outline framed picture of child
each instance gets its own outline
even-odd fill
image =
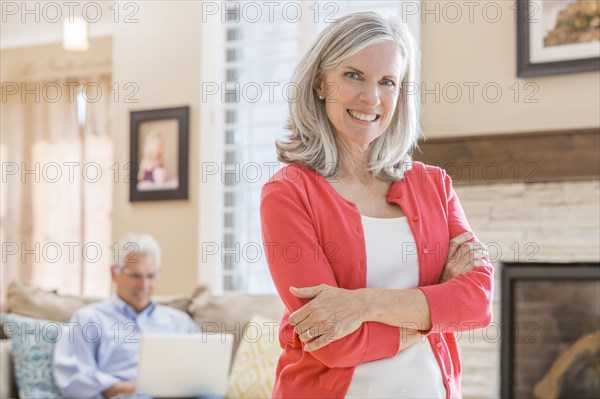
[[[131,138],[130,145],[130,201],[178,200],[188,198],[188,162],[189,122],[189,107],[172,108],[152,110],[132,111],[130,117]]]

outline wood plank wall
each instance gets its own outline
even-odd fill
[[[591,180],[600,179],[600,128],[595,128],[584,129],[515,133],[430,139],[426,141],[419,141],[420,150],[415,150],[413,154],[414,160],[443,167],[450,175],[456,185],[475,184],[519,182],[530,183],[556,181]]]

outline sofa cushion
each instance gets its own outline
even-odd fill
[[[54,292],[44,290],[34,286],[26,284],[19,280],[14,280],[9,286],[7,292],[8,310],[13,313],[34,318],[64,322],[69,321],[73,313],[83,306],[102,300],[97,298],[58,294]],[[165,295],[152,298],[156,303],[178,309],[186,313],[191,302],[189,297],[181,295]]]
[[[191,298],[187,296],[181,295],[165,295],[163,296],[154,296],[152,300],[158,304],[171,307],[179,310],[187,314],[191,302]]]
[[[68,295],[60,295],[56,293],[44,290],[34,286],[26,284],[19,280],[15,280],[10,283],[7,292],[7,299],[9,311],[16,314],[41,319],[65,322],[70,320],[72,314],[81,307],[99,300],[100,299]]]
[[[15,370],[15,376],[20,398],[60,398],[61,394],[55,383],[52,371],[52,362],[54,346],[59,337],[60,325],[54,321],[35,319],[14,314],[2,314],[0,318],[10,342]]]
[[[272,320],[256,314],[248,324],[244,332],[242,341],[235,356],[229,380],[227,397],[243,399],[248,398],[270,398],[273,388],[277,363],[282,351],[278,338],[279,321]]]
[[[248,295],[212,296],[210,290],[207,286],[199,286],[194,293],[189,311],[194,320],[204,332],[224,332],[235,335],[233,353],[234,358],[243,335],[244,329],[253,316],[259,314],[267,318],[279,321],[283,313],[284,306],[278,296],[252,296]]]

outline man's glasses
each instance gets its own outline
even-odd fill
[[[146,278],[150,280],[154,280],[158,276],[158,272],[148,273],[145,274],[134,271],[125,267],[121,268],[121,273],[123,273],[129,277],[135,280],[141,280],[144,278]]]

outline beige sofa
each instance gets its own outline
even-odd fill
[[[235,334],[234,350],[229,382],[228,398],[245,398],[270,397],[276,363],[281,352],[276,334],[279,320],[283,311],[283,305],[277,296],[213,296],[207,286],[199,286],[190,297],[182,296],[157,297],[156,302],[177,308],[190,314],[203,331],[216,331]],[[97,299],[61,295],[43,290],[15,281],[9,287],[6,313],[37,319],[64,322],[69,320],[74,311],[87,304],[97,301]],[[11,339],[3,335],[0,350],[0,398],[18,398],[19,392],[16,385]],[[247,375],[254,375],[250,380]]]

